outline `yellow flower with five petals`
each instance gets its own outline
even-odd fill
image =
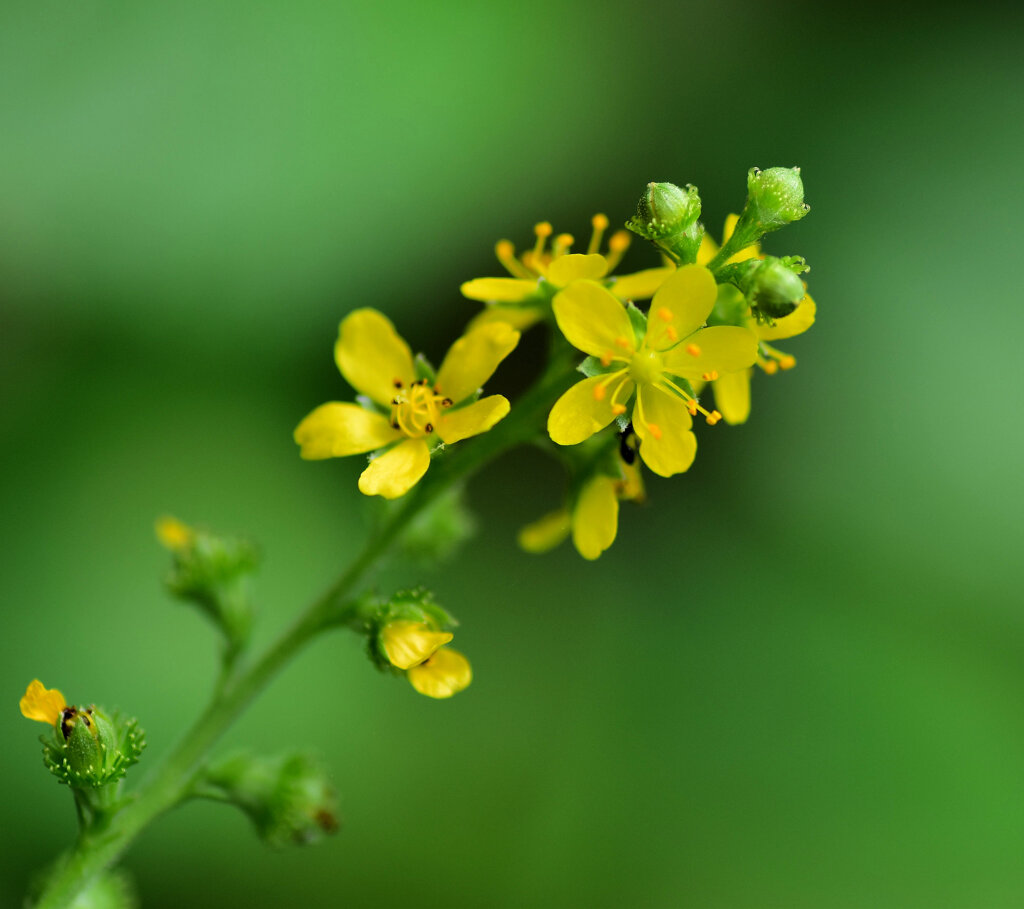
[[[473,328],[452,345],[432,382],[418,377],[410,348],[382,313],[369,308],[354,310],[341,323],[334,353],[338,368],[350,385],[389,415],[351,403],[332,402],[321,405],[304,418],[293,434],[304,459],[322,459],[386,450],[372,459],[358,480],[361,493],[392,499],[402,496],[422,478],[429,466],[433,442],[451,444],[489,430],[509,413],[509,400],[498,394],[475,399],[478,391],[517,344],[520,334],[507,325],[498,322]]]
[[[502,320],[520,331],[542,318],[542,307],[525,305],[531,298],[538,297],[543,284],[551,294],[580,279],[603,281],[620,300],[647,300],[674,269],[670,266],[648,269],[628,275],[609,277],[630,245],[631,235],[625,230],[616,231],[609,240],[607,254],[599,253],[603,236],[610,223],[605,215],[599,214],[592,218],[593,231],[585,254],[570,253],[575,238],[568,234],[561,234],[554,238],[549,252],[546,244],[553,231],[551,223],[542,222],[534,226],[536,238],[534,247],[517,257],[511,240],[500,240],[495,247],[496,257],[512,277],[474,279],[461,285],[461,292],[468,298],[489,304],[488,308],[475,319],[473,324]]]
[[[751,367],[757,357],[757,340],[749,329],[730,325],[703,328],[717,297],[717,284],[709,271],[700,265],[686,265],[675,271],[654,294],[643,338],[638,339],[625,306],[605,288],[593,281],[578,280],[554,297],[553,310],[560,329],[572,345],[600,361],[607,372],[584,379],[563,394],[547,418],[549,434],[558,445],[579,444],[627,412],[629,400],[637,393],[631,421],[640,442],[640,456],[652,471],[666,477],[688,470],[696,454],[696,439],[691,430],[693,415],[700,411],[712,425],[721,417],[716,411],[708,412],[676,379],[710,381],[722,374]]]

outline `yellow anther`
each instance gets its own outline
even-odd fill
[[[719,377],[719,373],[715,370],[711,370],[702,374],[702,378],[706,381],[711,381],[715,380]]]
[[[495,251],[497,258],[501,261],[514,256],[514,244],[510,241],[506,239],[502,239],[497,242],[495,246]]]
[[[695,416],[698,411],[698,406],[695,400],[691,399],[685,403],[691,416]]]
[[[618,416],[624,414],[626,411],[626,406],[622,404],[613,404],[611,408],[613,415]]]
[[[535,245],[532,251],[531,261],[535,268],[540,262],[540,258],[543,252],[547,236],[550,236],[553,230],[552,225],[548,222],[541,222],[535,225],[534,230],[536,237]]]
[[[661,440],[662,436],[662,430],[658,424],[650,422],[646,424],[647,428],[651,435],[655,440]]]
[[[633,345],[624,337],[620,336],[615,338],[614,343],[623,350],[630,351],[633,349]]]
[[[628,249],[631,243],[631,236],[627,231],[621,230],[613,234],[609,240],[609,250],[612,252],[623,253]]]
[[[553,232],[553,228],[550,223],[545,221],[546,222],[540,222],[534,226],[534,232],[538,238],[547,238]]]
[[[657,314],[660,319],[666,322],[670,322],[673,320],[674,316],[673,312],[667,307],[661,307],[657,310]]]
[[[686,346],[686,352],[694,357],[700,356],[702,352],[700,347],[696,343],[692,343]]]
[[[669,325],[666,329],[666,334],[669,340],[674,343],[678,341],[679,339],[678,333],[674,326]]]
[[[613,353],[609,351],[604,354],[600,359],[601,365],[606,368],[610,365],[613,359]]]
[[[594,387],[593,392],[593,396],[596,401],[601,401],[605,398],[606,394],[606,388],[604,384],[599,384]]]
[[[599,213],[593,216],[591,221],[593,229],[596,231],[604,231],[609,225],[609,220],[606,215]]]
[[[758,363],[766,374],[771,375],[777,372],[778,368],[778,364],[773,360],[763,360]]]
[[[598,252],[603,234],[609,224],[607,216],[600,214],[595,214],[591,220],[593,231],[588,245],[587,254],[595,254]]]
[[[567,252],[574,242],[574,237],[566,232],[557,236],[554,241],[553,255],[557,257]]]
[[[786,370],[793,368],[796,364],[796,359],[791,355],[784,355],[778,359],[779,369]]]
[[[721,413],[714,409],[710,414],[707,415],[706,419],[707,425],[714,425],[722,419]]]

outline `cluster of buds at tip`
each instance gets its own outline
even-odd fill
[[[468,658],[446,645],[454,638],[448,629],[458,623],[435,602],[428,591],[419,589],[398,593],[386,602],[376,604],[367,621],[369,655],[379,668],[405,674],[414,688],[423,695],[439,699],[449,697],[465,689],[472,682],[472,671]]]
[[[45,688],[39,680],[32,680],[20,702],[21,713],[27,718],[48,724],[52,727],[50,732],[42,736],[44,763],[60,782],[79,789],[96,789],[121,779],[130,767],[138,761],[145,746],[145,736],[134,718],[124,718],[116,713],[110,714],[94,705],[84,706],[69,706],[59,690]]]
[[[697,188],[688,184],[683,188],[670,183],[650,182],[638,202],[636,215],[625,224],[627,228],[638,235],[655,243],[683,264],[694,262],[703,236],[703,230],[698,220],[701,213],[701,203]]]
[[[337,793],[319,761],[308,755],[299,753],[277,757],[262,757],[242,755],[227,758],[207,768],[197,786],[196,795],[211,795],[235,804],[249,816],[260,838],[273,847],[312,844],[339,829]]]

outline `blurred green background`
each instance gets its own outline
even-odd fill
[[[1,779],[0,904],[18,906],[30,874],[71,841],[75,818],[68,796],[41,767],[36,726],[20,718],[15,702],[35,675],[75,700],[122,706],[142,718],[154,763],[202,706],[214,674],[212,636],[199,618],[161,593],[165,561],[151,527],[162,512],[258,538],[268,555],[260,580],[261,642],[327,584],[358,545],[367,511],[354,486],[360,459],[302,463],[289,433],[315,404],[349,395],[330,356],[338,319],[360,304],[384,308],[414,345],[437,357],[475,309],[457,293],[460,281],[498,272],[491,245],[504,235],[524,245],[537,219],[585,237],[593,211],[624,221],[648,179],[698,183],[710,229],[743,203],[747,167],[801,164],[812,214],[768,241],[769,251],[806,255],[820,319],[810,334],[783,345],[801,361],[796,371],[756,381],[751,422],[702,432],[695,468],[670,482],[651,477],[648,506],[624,508],[618,543],[594,565],[567,546],[541,559],[516,551],[514,529],[556,504],[560,473],[535,452],[508,455],[469,487],[481,529],[455,562],[433,570],[392,569],[384,586],[424,580],[462,621],[457,644],[474,660],[474,687],[450,702],[429,702],[370,668],[352,635],[330,635],[286,671],[223,743],[273,750],[308,744],[323,753],[343,796],[344,830],[319,848],[267,854],[241,816],[215,805],[190,804],[148,830],[126,858],[147,907],[463,907],[1005,907],[1024,905],[1024,632],[1020,588],[1021,423],[1018,339],[1024,327],[1016,265],[1024,110],[1018,19],[974,3],[967,13],[747,3],[245,3],[222,0],[168,4],[45,2],[0,5],[0,482],[2,489]],[[532,364],[507,365],[492,387],[517,388]],[[629,264],[653,265],[653,252],[636,244]]]

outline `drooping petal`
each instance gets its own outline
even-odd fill
[[[786,316],[775,320],[775,324],[771,326],[766,324],[757,326],[755,330],[759,338],[766,341],[789,338],[801,334],[812,326],[816,317],[816,304],[809,295],[805,295],[793,312]]]
[[[366,308],[353,311],[341,323],[335,349],[336,362],[345,379],[359,392],[366,395],[379,404],[388,406],[394,394],[396,381],[408,386],[416,379],[410,348],[396,332],[392,323],[381,312]]]
[[[499,321],[474,328],[453,343],[446,355],[437,374],[435,386],[439,393],[458,403],[475,393],[491,376],[504,358],[514,349],[521,335],[505,323]]]
[[[586,353],[600,358],[608,356],[627,358],[636,347],[632,325],[623,305],[615,296],[602,286],[592,281],[581,280],[574,283],[557,294],[553,301],[553,309],[559,328],[572,345]]]
[[[509,401],[501,395],[490,395],[459,409],[444,412],[435,431],[446,444],[451,444],[487,431],[508,414],[510,409]]]
[[[571,527],[570,515],[566,509],[562,508],[548,514],[520,529],[517,540],[521,548],[528,552],[535,554],[545,553],[558,545],[568,537]]]
[[[696,451],[696,437],[691,430],[692,418],[683,400],[669,393],[650,386],[638,390],[638,403],[633,415],[633,427],[641,441],[639,452],[643,460],[652,471],[664,477],[668,477],[686,471],[692,464]]]
[[[616,535],[619,507],[616,492],[616,481],[610,477],[601,475],[593,478],[586,483],[581,492],[572,516],[572,532],[573,542],[580,555],[589,560],[596,559],[613,544]]]
[[[56,689],[48,689],[36,678],[27,687],[25,694],[21,699],[19,704],[22,715],[29,719],[54,725],[67,705],[62,693]]]
[[[638,300],[649,299],[675,270],[675,267],[658,267],[644,270],[627,275],[619,276],[609,288],[612,293],[621,300]]]
[[[635,386],[631,380],[623,377],[624,371],[619,371],[609,383],[609,375],[596,376],[582,380],[571,387],[557,401],[550,412],[547,425],[550,436],[557,444],[568,445],[578,444],[609,424],[615,417],[611,404],[612,399],[623,405],[627,403]],[[604,395],[594,391],[605,382]],[[623,381],[625,385],[616,393]]]
[[[428,469],[430,461],[429,447],[423,439],[407,439],[373,460],[360,476],[358,486],[361,492],[366,495],[379,495],[387,499],[398,498],[410,490],[422,477]]]
[[[424,622],[402,620],[387,623],[381,631],[381,641],[390,663],[400,669],[406,670],[427,660],[441,647],[451,641],[454,636],[450,633],[436,631]]]
[[[651,304],[645,340],[645,346],[655,350],[663,350],[691,334],[703,325],[713,308],[717,295],[717,285],[710,271],[706,267],[695,265],[685,265],[669,276],[655,294]]]
[[[364,453],[378,449],[402,437],[402,433],[391,426],[385,417],[352,403],[331,402],[321,405],[303,419],[294,432],[294,441],[301,446],[300,454],[303,459],[320,459]]]
[[[466,330],[470,331],[483,325],[501,322],[520,332],[525,330],[538,322],[542,317],[542,312],[540,308],[531,306],[527,307],[493,305],[487,307],[477,314],[470,322]]]
[[[482,302],[511,303],[520,303],[538,291],[538,281],[534,279],[500,278],[480,278],[463,283],[460,288],[461,292],[465,297]]]
[[[468,659],[459,652],[444,646],[425,662],[408,670],[409,681],[420,694],[439,699],[449,697],[465,689],[472,682],[472,671]]]
[[[715,404],[726,423],[733,425],[744,423],[749,418],[751,397],[750,392],[751,370],[747,369],[722,375],[712,383]]]
[[[736,326],[714,326],[697,331],[672,350],[664,354],[664,367],[667,372],[688,378],[701,379],[706,374],[714,371],[720,374],[737,371],[753,365],[757,357],[757,338],[749,329]]]
[[[608,263],[604,256],[597,254],[565,254],[554,259],[547,268],[546,279],[557,288],[564,288],[573,281],[582,279],[593,280],[598,280],[604,277],[608,270]]]

